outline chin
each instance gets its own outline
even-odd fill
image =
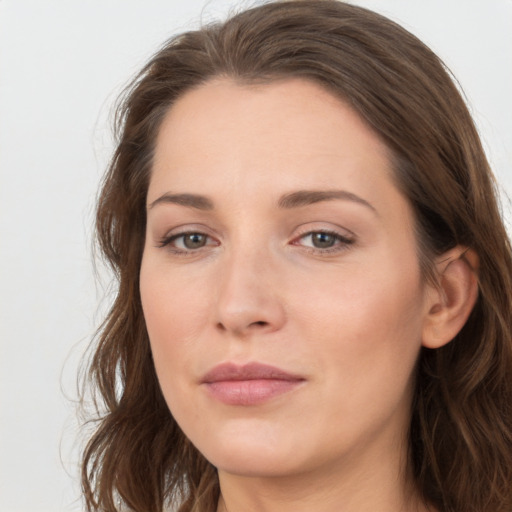
[[[200,443],[196,446],[207,459],[219,470],[227,473],[250,477],[282,476],[300,471],[307,459],[301,451],[302,443],[294,442],[290,435],[284,436],[260,427],[258,431],[247,429],[242,432],[235,432],[231,431],[222,435],[211,436],[207,443]]]
[[[209,461],[220,471],[235,475],[246,477],[255,477],[259,478],[270,477],[282,477],[291,475],[300,472],[300,464],[295,464],[288,458],[275,453],[264,453],[260,450],[247,450],[243,452],[239,451],[233,449],[222,453],[217,457],[213,456]]]

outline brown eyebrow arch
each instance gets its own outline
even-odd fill
[[[376,213],[377,212],[374,206],[364,199],[353,193],[343,190],[333,190],[317,191],[303,190],[283,195],[279,200],[278,204],[279,208],[288,209],[306,206],[314,203],[338,199],[352,201],[367,207]]]
[[[149,210],[159,204],[175,204],[201,210],[210,210],[214,209],[213,201],[205,196],[187,193],[177,194],[166,193],[158,198],[147,206]]]
[[[323,191],[307,190],[302,190],[283,195],[278,202],[279,209],[289,209],[303,207],[319,202],[339,199],[351,201],[363,205],[376,212],[376,208],[367,201],[353,193],[342,190],[327,190]],[[174,204],[206,211],[214,209],[214,204],[212,200],[205,196],[187,193],[176,194],[166,193],[158,198],[147,206],[149,210],[159,204]]]

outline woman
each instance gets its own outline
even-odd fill
[[[416,38],[392,22],[365,9],[327,0],[274,2],[238,14],[226,22],[173,38],[155,55],[126,92],[118,117],[118,146],[103,185],[97,212],[98,241],[120,282],[116,300],[100,332],[89,374],[106,408],[83,456],[83,484],[88,510],[273,511],[512,511],[511,324],[511,249],[499,212],[492,175],[467,108],[439,59]]]

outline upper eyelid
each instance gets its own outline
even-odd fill
[[[325,234],[332,235],[341,239],[348,240],[352,240],[354,236],[350,235],[345,235],[333,230],[323,230],[319,229],[321,230],[310,230],[303,233],[294,238],[295,240],[300,239],[313,234],[317,233],[321,233]]]
[[[315,221],[304,223],[294,228],[293,232],[299,232],[292,235],[292,239],[312,233],[321,232],[326,232],[346,238],[356,238],[356,234],[352,231],[346,228],[329,222]],[[214,230],[202,224],[184,224],[167,230],[163,236],[159,236],[160,239],[194,233],[202,234],[212,238],[221,238],[221,236]],[[323,224],[323,226],[311,226],[311,224]]]
[[[176,236],[193,233],[197,233],[206,235],[214,238],[217,236],[213,230],[202,224],[183,224],[171,228],[166,231],[164,235],[159,238],[168,238],[176,235]]]
[[[338,245],[328,248],[313,248],[309,247],[309,249],[313,249],[319,252],[328,252],[334,248],[340,245],[352,245],[356,241],[354,237],[350,236],[346,236],[339,233],[335,231],[321,230],[311,230],[313,231],[308,231],[296,237],[292,241],[292,245],[299,245],[297,242],[315,233],[322,233],[326,234],[331,235],[337,238]]]
[[[199,230],[186,230],[184,231],[167,234],[160,238],[160,241],[165,243],[169,243],[172,241],[191,234],[196,234],[203,235],[209,239],[214,240],[216,238],[209,234]]]
[[[299,228],[300,233],[293,235],[293,239],[313,233],[323,232],[337,235],[341,237],[349,238],[355,237],[355,234],[351,231],[345,228],[324,228],[326,227],[313,228],[309,227],[302,230]],[[192,228],[187,227],[182,230],[178,228],[174,228],[166,232],[161,238],[170,238],[176,236],[176,237],[188,234],[193,234],[195,233],[205,235],[211,238],[215,238],[219,236],[211,234],[210,230],[203,227],[196,228],[192,227]]]
[[[334,234],[339,236],[343,238],[356,238],[356,234],[352,231],[346,228],[331,223],[327,223],[330,225],[326,227],[325,223],[319,222],[310,222],[300,226],[296,229],[300,232],[295,238],[306,235],[311,233],[324,232]],[[311,224],[323,224],[323,226],[313,227],[312,228]]]

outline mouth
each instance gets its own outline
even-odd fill
[[[227,405],[240,406],[248,406],[262,404],[276,397],[289,392],[295,389],[306,381],[303,377],[289,373],[279,368],[259,363],[250,363],[242,366],[231,363],[224,363],[213,368],[202,378],[201,383],[211,397]]]

